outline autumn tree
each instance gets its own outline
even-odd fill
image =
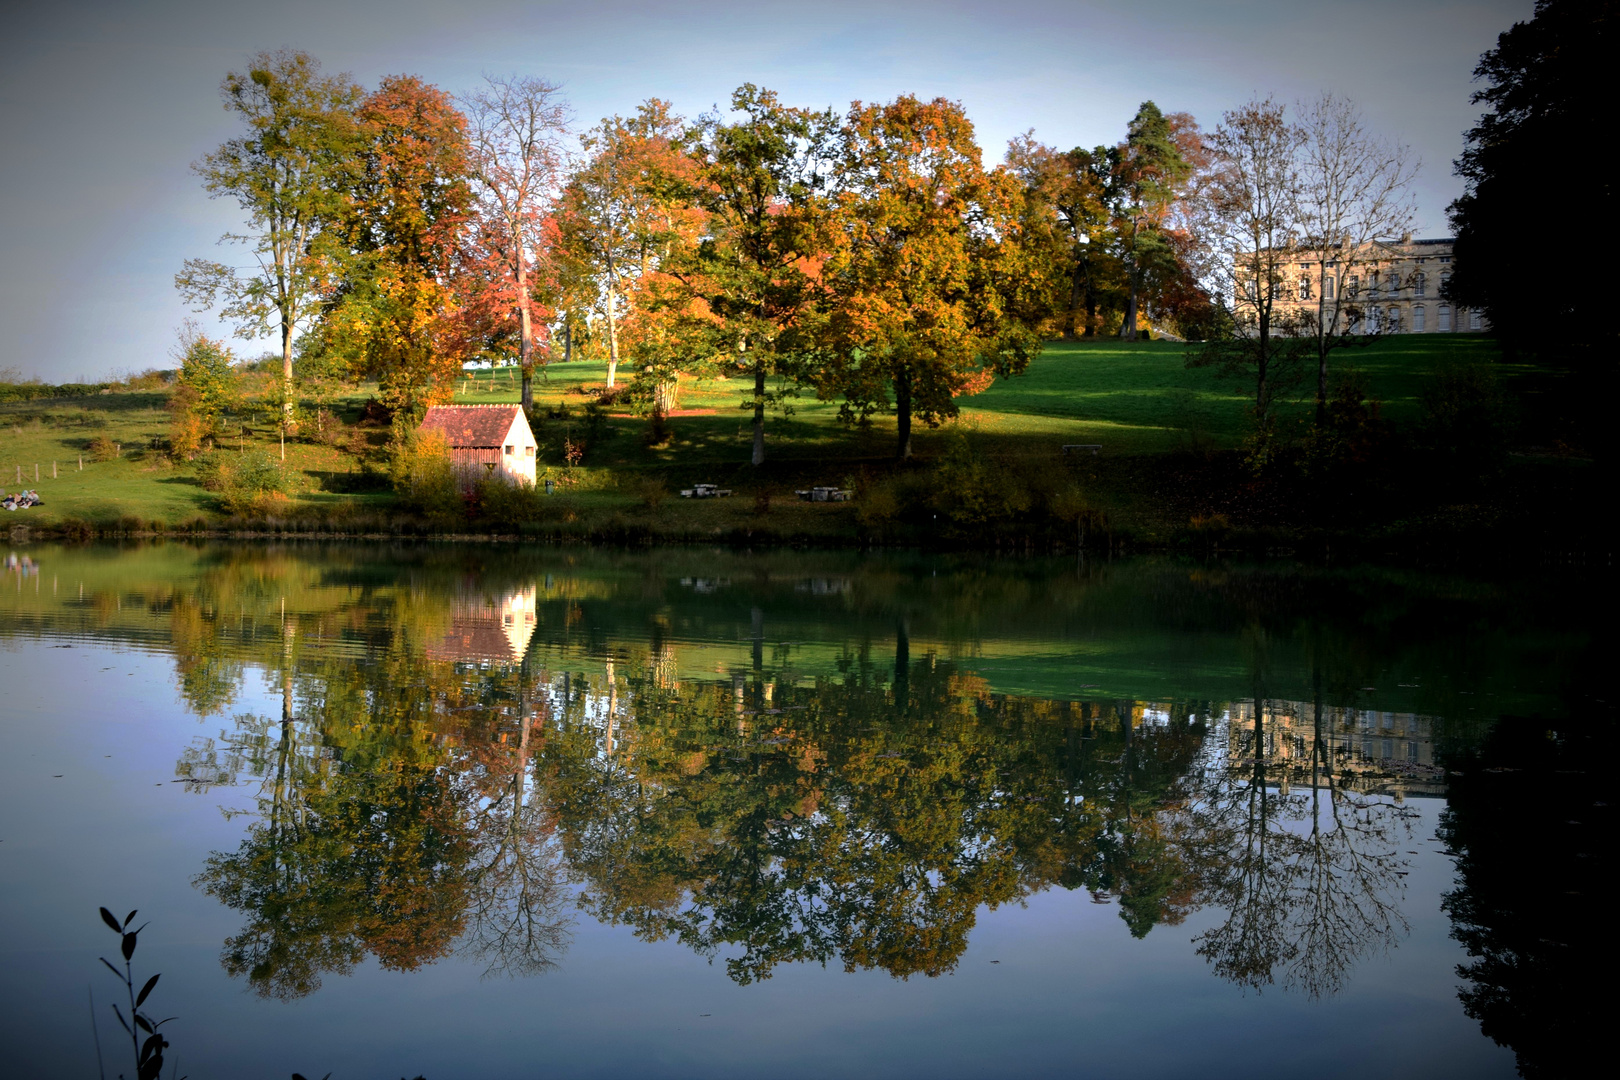
[[[355,149],[354,109],[362,90],[345,75],[323,76],[318,61],[304,52],[286,50],[255,54],[244,73],[229,73],[221,86],[225,107],[247,127],[247,134],[227,142],[192,165],[212,197],[233,197],[247,216],[248,232],[223,236],[222,242],[242,243],[250,249],[257,266],[247,274],[216,260],[188,259],[174,281],[183,298],[199,311],[221,303],[221,315],[236,322],[240,337],[279,333],[282,357],[283,429],[291,409],[294,343],[297,332],[313,314],[331,266],[336,240],[330,227],[342,214],[343,172]]]
[[[630,118],[608,117],[581,140],[586,160],[570,179],[561,199],[558,217],[563,257],[577,265],[580,276],[593,283],[607,331],[609,353],[606,386],[614,388],[621,356],[621,335],[637,284],[668,265],[673,249],[694,244],[702,214],[692,203],[693,163],[683,148],[683,122],[663,101],[651,98]]]
[[[1330,352],[1345,342],[1362,321],[1361,298],[1353,283],[1360,280],[1359,266],[1384,254],[1376,243],[1409,234],[1416,209],[1410,187],[1417,165],[1405,146],[1378,138],[1367,130],[1358,109],[1346,99],[1327,94],[1298,108],[1298,258],[1311,266],[1310,283],[1283,282],[1283,289],[1299,288],[1300,300],[1315,300],[1314,311],[1307,306],[1305,333],[1314,340],[1316,365],[1316,424],[1323,425],[1328,403],[1328,365]]]
[[[493,327],[515,320],[518,357],[522,372],[522,405],[531,407],[537,334],[544,335],[544,314],[536,300],[540,270],[556,231],[550,213],[566,165],[565,142],[570,114],[559,85],[536,77],[487,77],[485,87],[467,96],[463,103],[469,121],[470,161],[477,213],[472,239],[481,271],[473,275],[480,286],[470,290],[470,300],[481,308]]]
[[[1052,268],[1049,293],[1045,298],[1057,331],[1068,337],[1092,336],[1097,332],[1099,307],[1117,291],[1121,267],[1111,245],[1109,197],[1116,153],[1105,147],[1062,152],[1038,142],[1031,131],[1010,141],[1006,165],[1023,182],[1024,243],[1045,249]]]
[[[464,357],[451,330],[458,304],[451,288],[472,206],[466,122],[448,94],[411,76],[389,77],[356,108],[361,153],[352,166],[347,211],[340,221],[347,247],[342,272],[329,296],[318,337],[319,347],[345,357],[355,373],[377,377],[385,404],[398,408],[445,400]]]
[[[834,237],[823,275],[829,357],[816,373],[818,394],[843,397],[842,416],[861,421],[875,413],[893,411],[897,419],[897,458],[910,457],[913,419],[933,426],[956,413],[955,397],[984,388],[995,375],[1021,372],[1039,350],[1039,273],[1032,273],[1031,250],[1020,246],[1020,184],[1010,172],[984,170],[971,124],[957,103],[904,96],[887,105],[854,104],[844,125],[838,170]]]

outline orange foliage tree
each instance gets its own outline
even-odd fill
[[[910,457],[913,419],[932,426],[958,412],[954,398],[982,390],[995,376],[1021,372],[1039,351],[1040,298],[1047,286],[1035,246],[1022,244],[1021,185],[1009,171],[984,169],[971,124],[958,103],[903,96],[888,105],[853,104],[845,125],[833,215],[832,246],[822,273],[827,360],[814,374],[821,397],[842,396],[845,420],[864,419],[877,412],[895,412],[898,423],[897,457]]]
[[[607,329],[609,352],[606,387],[614,388],[621,356],[621,337],[628,319],[633,323],[638,289],[667,266],[673,256],[695,244],[704,214],[691,200],[695,163],[683,146],[684,124],[665,102],[651,98],[631,118],[609,117],[584,137],[583,145],[588,157],[564,190],[558,215],[562,255],[574,280],[583,282],[592,307],[601,313]]]
[[[365,150],[353,168],[345,226],[349,250],[343,270],[330,294],[318,336],[318,348],[347,359],[356,373],[378,377],[384,402],[399,408],[447,401],[463,356],[453,330],[459,306],[450,286],[471,208],[466,122],[447,94],[411,76],[387,77],[356,111]]]

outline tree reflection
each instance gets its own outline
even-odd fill
[[[1520,1073],[1528,1079],[1584,1075],[1604,1053],[1607,996],[1592,991],[1592,979],[1611,969],[1616,947],[1606,905],[1613,866],[1613,781],[1606,766],[1613,758],[1616,731],[1614,709],[1593,685],[1591,695],[1571,695],[1578,707],[1563,721],[1505,717],[1478,748],[1456,753],[1450,763],[1458,775],[1438,833],[1458,862],[1455,886],[1441,900],[1456,939],[1467,949],[1468,961],[1457,968],[1461,1003],[1486,1036],[1514,1051]],[[1590,656],[1592,679],[1605,670],[1596,656]]]
[[[250,777],[260,784],[257,813],[240,848],[210,857],[197,884],[246,917],[222,954],[226,968],[269,997],[298,998],[368,958],[406,971],[456,952],[495,974],[536,975],[554,967],[570,942],[569,902],[646,940],[674,940],[723,965],[739,984],[766,979],[783,963],[811,962],[930,978],[956,969],[979,913],[1057,886],[1113,904],[1135,938],[1212,906],[1220,917],[1193,940],[1217,976],[1257,989],[1279,983],[1314,997],[1339,991],[1357,961],[1400,940],[1402,807],[1357,791],[1343,745],[1331,739],[1322,701],[1343,694],[1348,674],[1319,675],[1308,707],[1268,698],[1274,633],[1257,620],[1248,629],[1251,702],[1067,701],[998,692],[937,644],[914,643],[906,612],[846,639],[837,665],[800,676],[755,603],[737,616],[735,666],[685,677],[670,614],[656,607],[628,623],[603,617],[589,585],[423,576],[385,592],[355,589],[344,602],[283,609],[283,566],[231,563],[201,599],[172,602],[183,689],[200,713],[232,699],[223,664],[251,662],[282,692],[280,719],[240,715],[220,740],[188,749],[178,770],[195,790]],[[252,595],[260,613],[227,627],[216,613],[249,610]]]
[[[673,937],[708,957],[724,953],[728,974],[741,984],[763,979],[784,961],[840,962],[847,970],[878,968],[902,978],[951,972],[961,957],[980,906],[993,908],[1054,884],[1144,895],[1130,915],[1145,927],[1176,913],[1179,868],[1154,836],[1154,810],[1169,801],[1202,739],[1201,725],[1188,716],[1132,739],[1132,705],[1105,719],[1091,705],[992,695],[980,678],[931,656],[910,661],[903,633],[891,679],[865,646],[846,655],[840,676],[805,685],[740,673],[731,684],[660,684],[650,664],[629,672],[616,752],[603,753],[604,717],[590,721],[580,700],[565,703],[558,738],[548,744],[546,774],[569,863],[587,880],[584,903],[600,919],[628,924],[648,940]]]
[[[1399,907],[1405,863],[1398,847],[1410,834],[1409,813],[1393,802],[1357,793],[1346,785],[1325,725],[1318,677],[1305,765],[1286,751],[1308,741],[1301,738],[1279,749],[1279,714],[1258,684],[1247,714],[1253,724],[1236,726],[1230,753],[1205,763],[1197,796],[1189,803],[1181,829],[1200,872],[1203,900],[1227,909],[1226,920],[1195,938],[1198,951],[1221,977],[1257,991],[1278,979],[1314,998],[1339,992],[1355,963],[1368,954],[1393,947],[1408,929]],[[1294,788],[1302,779],[1308,784],[1303,792]]]
[[[494,972],[530,974],[548,969],[568,940],[564,882],[549,815],[532,793],[534,711],[528,699],[526,668],[431,659],[408,633],[360,663],[328,657],[294,658],[290,632],[281,656],[282,718],[241,716],[217,747],[196,748],[180,762],[180,775],[199,791],[243,773],[259,780],[258,816],[237,851],[211,855],[196,885],[248,916],[247,924],[223,948],[222,964],[265,996],[292,999],[316,990],[324,973],[346,974],[367,954],[389,970],[411,970],[461,949]]]

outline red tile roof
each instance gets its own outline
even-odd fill
[[[501,446],[521,408],[516,405],[453,405],[449,406],[433,406],[428,409],[419,430],[423,432],[441,431],[451,448],[489,448]]]

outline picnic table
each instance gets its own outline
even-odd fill
[[[732,489],[719,488],[715,485],[699,483],[692,488],[680,490],[679,495],[684,498],[706,498],[731,496],[733,493]]]
[[[794,491],[803,501],[822,502],[840,502],[849,501],[853,496],[853,491],[830,486],[816,486],[809,489],[803,489]]]

